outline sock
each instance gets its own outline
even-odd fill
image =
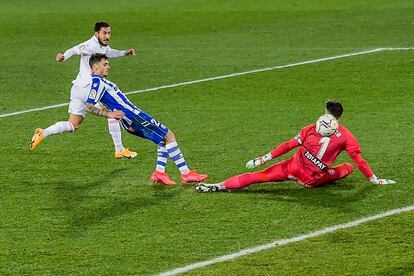
[[[108,129],[113,141],[113,143],[115,147],[116,152],[120,152],[124,150],[121,137],[121,130],[120,125],[118,120],[112,118],[108,118]]]
[[[74,127],[71,122],[67,121],[62,121],[54,124],[45,129],[44,130],[44,138],[51,135],[60,134],[66,132],[73,132],[75,131]]]
[[[226,189],[238,189],[243,188],[252,184],[260,182],[257,176],[257,173],[246,173],[244,174],[232,177],[223,182]]]
[[[181,174],[186,174],[190,172],[190,171],[178,146],[177,142],[173,142],[166,145],[166,148],[171,159],[174,161],[178,168]]]
[[[158,145],[157,150],[158,155],[156,165],[156,170],[160,172],[165,172],[165,168],[167,163],[168,156],[168,152],[164,142],[162,142]]]

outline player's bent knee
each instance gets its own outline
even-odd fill
[[[166,144],[171,143],[176,141],[174,133],[172,131],[168,130],[167,135],[166,133],[165,140]]]
[[[72,126],[73,132],[79,129],[81,125],[81,122],[83,121],[78,122],[80,121],[73,121],[69,120],[68,123]]]
[[[81,124],[81,121],[80,123],[75,121],[76,122],[72,122],[70,119],[68,122],[70,125],[72,129],[72,132],[74,132],[80,128]]]
[[[349,163],[348,163],[343,164],[346,166],[348,170],[348,174],[352,174],[354,170],[354,169],[353,165]]]
[[[79,115],[70,114],[68,122],[73,126],[73,131],[75,131],[79,129],[84,119],[83,116]]]

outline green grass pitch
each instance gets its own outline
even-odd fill
[[[323,101],[333,98],[343,101],[345,112],[341,122],[355,134],[362,146],[363,155],[378,176],[397,180],[396,186],[373,187],[359,171],[333,185],[315,189],[305,189],[293,182],[254,185],[244,190],[211,194],[197,194],[192,186],[163,187],[150,185],[149,177],[155,165],[155,145],[123,132],[124,145],[138,152],[138,158],[131,160],[114,160],[111,138],[107,132],[106,120],[89,115],[77,133],[49,137],[32,153],[27,147],[35,127],[44,127],[67,118],[67,108],[63,107],[1,118],[0,153],[0,274],[38,274],[47,275],[76,274],[154,274],[284,238],[288,238],[414,203],[413,162],[414,51],[384,51],[369,54],[133,95],[129,97],[134,103],[160,120],[173,130],[190,166],[210,175],[209,182],[216,182],[245,171],[244,165],[247,160],[267,152],[280,143],[294,136],[304,126],[314,122],[323,111]],[[77,74],[79,59],[75,57],[61,65],[54,61],[56,54],[92,36],[92,27],[96,20],[109,20],[113,30],[111,47],[118,49],[135,48],[137,57],[111,60],[111,77],[124,92],[383,47],[413,47],[414,2],[408,0],[330,1],[326,0],[258,1],[62,1],[18,0],[0,2],[0,114],[67,102],[72,80]],[[242,275],[337,274],[396,275],[414,273],[414,256],[413,213],[404,213],[352,228],[192,271],[194,275]],[[179,175],[170,161],[168,171],[176,181]],[[337,162],[350,161],[349,157],[343,153]]]

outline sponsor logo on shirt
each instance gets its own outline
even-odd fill
[[[307,149],[304,154],[305,158],[306,158],[312,162],[315,166],[322,170],[325,170],[327,167],[327,165],[325,164],[320,160],[316,157],[311,154]]]

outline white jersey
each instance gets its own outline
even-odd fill
[[[101,54],[105,54],[108,58],[121,57],[125,55],[123,51],[112,49],[108,46],[101,45],[96,37],[92,35],[92,38],[73,47],[64,52],[64,60],[68,59],[74,55],[81,55],[79,72],[75,80],[72,81],[73,84],[80,87],[84,87],[88,86],[91,82],[91,69],[89,65],[89,59],[91,55],[99,53]]]

